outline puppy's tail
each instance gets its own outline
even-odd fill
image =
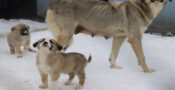
[[[88,62],[89,64],[91,61],[92,57],[93,56],[89,55]]]

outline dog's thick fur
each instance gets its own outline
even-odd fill
[[[20,48],[22,47],[20,46],[24,46],[24,50],[25,49],[29,51],[34,52],[36,51],[30,48],[30,39],[29,26],[24,24],[19,24],[17,25],[12,27],[11,30],[11,31],[8,35],[8,39],[7,39],[10,49],[10,53],[13,54],[15,53],[15,48],[16,50],[18,55],[17,56],[18,58],[22,57],[22,52]]]
[[[142,44],[142,36],[152,21],[161,11],[164,7],[166,3],[170,1],[171,0],[131,0],[123,2],[107,2],[103,0],[57,0],[56,2],[52,3],[48,6],[47,11],[46,21],[51,31],[57,40],[57,42],[61,45],[66,49],[71,43],[74,32],[75,34],[80,33],[84,33],[89,34],[93,36],[102,36],[106,38],[114,37],[113,38],[113,42],[111,54],[110,59],[111,68],[121,68],[115,64],[118,53],[121,46],[124,40],[128,37],[128,40],[132,47],[138,59],[139,66],[140,64],[144,71],[145,72],[151,72],[151,70],[149,70],[145,61],[145,57],[143,53]]]
[[[79,84],[76,88],[78,89],[82,87],[83,87],[85,80],[85,68],[88,62],[89,63],[91,60],[91,55],[88,60],[84,57],[84,55],[77,53],[60,53],[59,50],[61,50],[62,47],[59,45],[58,46],[57,42],[53,39],[44,38],[40,40],[33,44],[33,46],[38,48],[39,50],[37,54],[37,63],[36,63],[41,76],[41,79],[43,84],[38,87],[43,88],[47,88],[48,86],[48,74],[50,74],[51,78],[51,86],[49,86],[50,90],[55,90],[55,86],[52,85],[59,79],[60,73],[68,74],[69,75],[69,79],[65,84],[65,85],[69,85],[72,81],[75,75],[77,75],[79,79]]]

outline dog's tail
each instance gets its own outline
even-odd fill
[[[88,62],[89,64],[91,61],[92,57],[93,56],[89,55]]]

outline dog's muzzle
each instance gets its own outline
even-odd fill
[[[43,42],[43,46],[46,46],[44,47],[48,46],[48,42]]]
[[[24,35],[29,35],[29,34],[28,30],[23,30],[21,33],[21,35],[26,36]]]

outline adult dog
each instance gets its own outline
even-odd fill
[[[138,64],[143,68],[144,72],[151,72],[148,67],[145,61],[145,58],[142,47],[142,36],[152,21],[161,11],[164,7],[167,2],[172,1],[170,0],[131,0],[115,4],[101,0],[58,0],[55,2],[50,4],[47,9],[47,14],[46,21],[51,31],[57,40],[58,43],[64,47],[65,50],[69,45],[70,45],[72,40],[73,34],[81,33],[85,33],[90,34],[93,36],[103,36],[107,38],[113,37],[113,42],[111,54],[110,59],[111,68],[120,68],[122,67],[116,65],[115,63],[118,55],[119,50],[124,40],[128,37],[128,41],[131,45],[136,55],[138,60]]]

